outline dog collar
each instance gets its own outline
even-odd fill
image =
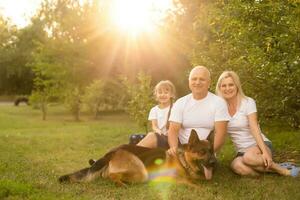
[[[186,160],[184,154],[184,150],[182,148],[178,148],[177,151],[177,156],[179,160],[180,163],[186,172],[190,177],[198,177],[197,173],[195,173]]]

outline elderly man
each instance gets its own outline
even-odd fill
[[[226,134],[227,124],[230,118],[225,101],[221,98],[208,91],[211,80],[209,70],[203,66],[197,66],[191,70],[189,77],[189,86],[191,93],[177,100],[172,109],[169,121],[170,123],[168,133],[168,141],[163,141],[165,139],[157,134],[153,133],[148,134],[138,145],[148,147],[159,147],[169,148],[167,152],[175,156],[179,142],[183,144],[187,143],[192,129],[195,129],[198,135],[199,139],[206,139],[210,132],[210,131],[215,130],[214,147],[216,153],[224,143]],[[211,179],[213,170],[204,168],[205,174],[207,179]],[[167,144],[163,146],[159,144]]]
[[[206,67],[202,66],[197,66],[191,70],[189,77],[189,86],[191,93],[177,100],[173,107],[170,118],[169,117],[170,124],[168,134],[168,142],[170,147],[167,151],[171,154],[175,154],[178,146],[178,137],[180,143],[183,144],[187,143],[190,135],[191,129],[195,129],[200,139],[206,139],[211,130],[215,129],[214,148],[215,152],[219,151],[225,140],[227,126],[227,122],[229,121],[230,117],[227,110],[227,106],[224,100],[208,91],[210,84],[210,73]],[[207,179],[211,179],[212,175],[212,169],[208,169],[204,168],[205,174]]]

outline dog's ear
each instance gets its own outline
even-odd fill
[[[199,138],[198,137],[197,132],[193,129],[192,128],[191,133],[189,139],[188,144],[195,144],[200,142]]]
[[[213,129],[208,136],[207,139],[210,143],[213,149],[214,145],[214,138],[215,134]]]

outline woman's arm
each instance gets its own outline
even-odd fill
[[[259,127],[257,117],[257,113],[255,112],[250,114],[246,117],[248,117],[251,134],[252,134],[256,141],[258,146],[260,149],[261,150],[264,161],[266,167],[269,168],[272,162],[272,157],[267,149],[267,147],[264,142],[263,139],[262,134],[261,136],[261,131]]]

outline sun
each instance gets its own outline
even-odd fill
[[[112,0],[110,12],[112,23],[123,31],[135,36],[142,32],[153,32],[156,28],[159,23],[166,15],[166,11],[171,8],[172,8],[173,4],[172,0]]]

